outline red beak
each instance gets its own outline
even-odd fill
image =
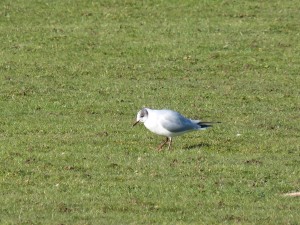
[[[137,121],[132,125],[134,126],[138,123],[140,122],[138,121]]]

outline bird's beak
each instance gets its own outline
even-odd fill
[[[135,126],[138,122],[139,124],[139,120],[138,120],[132,125]]]

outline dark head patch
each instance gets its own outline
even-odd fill
[[[146,117],[148,116],[148,112],[146,108],[143,108],[140,113],[140,116],[141,118]]]

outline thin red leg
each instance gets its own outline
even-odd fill
[[[169,137],[169,141],[168,150],[172,150],[171,147],[172,141],[172,137]]]
[[[162,147],[170,140],[168,139],[170,138],[166,137],[166,141],[165,139],[158,147],[158,151],[161,151]]]

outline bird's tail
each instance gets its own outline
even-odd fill
[[[199,130],[204,130],[208,128],[213,126],[213,124],[217,123],[221,123],[219,122],[204,122],[201,121],[197,122],[197,125],[201,126],[199,128]]]

